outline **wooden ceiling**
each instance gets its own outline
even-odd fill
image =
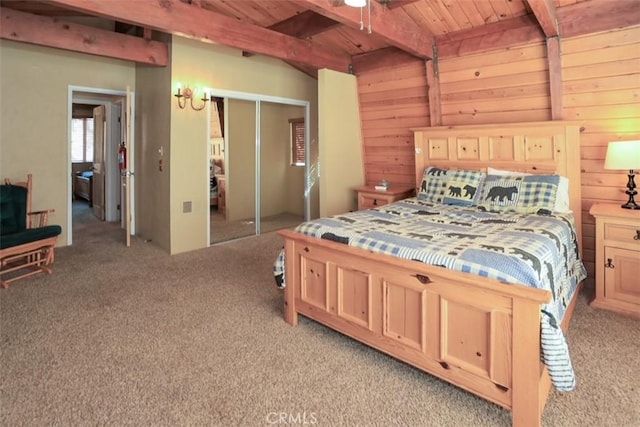
[[[555,37],[560,38],[640,24],[640,0],[371,0],[370,6],[362,9],[345,6],[342,0],[115,0],[104,1],[83,0],[0,0],[0,36],[5,39],[123,59],[140,63],[164,66],[169,62],[167,44],[158,41],[157,32],[179,35],[238,48],[248,55],[261,54],[282,59],[313,76],[321,68],[358,73],[373,67],[382,67],[407,57],[430,59],[463,55]]]

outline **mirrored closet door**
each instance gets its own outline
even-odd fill
[[[219,93],[213,92],[211,105],[210,158],[210,243],[215,244],[235,239],[293,227],[304,220],[306,211],[305,186],[305,150],[307,142],[305,120],[308,115],[308,103],[288,100],[266,100],[254,95]]]

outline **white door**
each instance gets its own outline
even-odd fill
[[[133,193],[131,190],[132,181],[131,176],[131,169],[130,164],[132,148],[131,139],[131,119],[132,115],[131,106],[131,95],[130,88],[127,86],[126,102],[123,116],[124,120],[124,127],[125,131],[124,142],[124,147],[127,154],[124,168],[121,172],[121,177],[124,193],[124,208],[122,212],[124,217],[125,231],[125,242],[127,247],[131,245],[132,217],[131,210]]]

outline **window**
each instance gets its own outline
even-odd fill
[[[291,134],[291,165],[296,166],[305,166],[305,142],[304,138],[305,134],[304,118],[289,119]]]
[[[94,159],[94,136],[93,131],[94,123],[93,118],[72,118],[71,141],[71,162],[92,162]]]

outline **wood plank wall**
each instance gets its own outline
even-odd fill
[[[391,183],[395,183],[413,187],[415,183],[414,149],[413,134],[410,128],[429,126],[429,109],[425,62],[418,60],[409,60],[396,66],[380,68],[358,76],[358,88],[363,137],[363,154],[366,184],[374,184],[384,178]]]
[[[582,198],[584,261],[592,281],[594,272],[595,238],[594,221],[588,212],[594,202],[607,202],[620,204],[625,201],[626,172],[602,169],[608,141],[640,139],[640,25],[583,36],[561,39],[563,95],[562,119],[583,121],[584,130],[581,136]],[[522,46],[445,59],[438,62],[442,118],[442,125],[450,125],[549,120],[552,116],[545,42],[537,42]],[[363,135],[363,151],[366,183],[371,184],[384,178],[392,183],[413,184],[413,156],[411,127],[428,126],[430,122],[426,73],[426,66],[422,61],[414,60],[391,67],[363,72],[358,79]]]

